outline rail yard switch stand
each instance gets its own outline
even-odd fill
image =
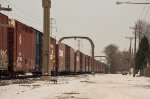
[[[57,78],[56,77],[52,77],[51,81],[55,82],[53,83],[56,84],[57,84]]]

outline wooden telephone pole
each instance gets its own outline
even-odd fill
[[[136,24],[135,28],[130,28],[135,30],[135,38],[134,36],[135,40],[134,44],[135,42],[134,47],[134,60],[133,73],[133,77],[135,77],[136,73],[136,68],[135,70],[136,65],[135,67],[136,59],[136,42],[137,34],[136,36],[137,30],[137,26]]]
[[[50,15],[51,1],[49,0],[42,0],[42,3],[44,15],[43,18],[44,16],[43,23],[43,34],[44,32],[43,37],[43,51],[42,66],[42,75],[45,75],[50,76],[51,74],[50,65],[49,67],[50,52],[50,46],[49,48],[50,44]]]
[[[78,50],[81,51],[80,47],[82,46],[83,47],[81,44],[81,40],[78,40],[78,44],[77,47],[78,45]]]
[[[125,37],[125,38],[130,40],[129,53],[130,57],[129,55],[129,67],[128,68],[130,73],[131,71],[130,72],[132,60],[132,56],[131,52],[132,54],[131,48],[132,50],[132,40],[135,38],[133,37]]]
[[[135,38],[133,37],[125,37],[125,38],[130,40],[130,43],[129,52],[131,55],[131,51],[132,47],[131,49],[132,45],[132,40]]]

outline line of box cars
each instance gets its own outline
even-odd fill
[[[32,27],[28,26],[25,24],[13,19],[9,19],[9,17],[1,13],[0,14],[0,77],[3,76],[17,76],[21,74],[30,73],[34,75],[40,75],[43,73],[41,72],[42,66],[42,41],[43,33],[37,30]],[[83,53],[79,51],[74,49],[66,44],[60,43],[54,38],[50,38],[51,43],[50,48],[50,67],[52,75],[55,75],[56,73],[60,75],[67,74],[91,73],[91,66],[92,68],[91,60],[92,60],[91,56],[86,55]],[[105,69],[107,65],[97,60],[94,60],[95,70],[95,72],[105,72]]]

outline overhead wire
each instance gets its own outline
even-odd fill
[[[25,17],[23,17],[21,15],[19,15],[11,11],[11,12],[7,13],[7,15],[9,15],[13,17],[16,16],[17,20],[19,20],[21,22],[22,22],[21,19],[28,21],[28,22],[31,22],[35,24],[35,23],[38,24],[38,27],[41,28],[42,22],[41,22],[39,20],[27,14],[27,13],[25,13],[23,10],[20,9],[6,0],[2,0],[5,1],[6,3],[8,3],[16,9],[25,14],[26,16],[30,17],[30,18],[25,18]],[[33,20],[33,19],[36,19],[36,20]],[[33,18],[31,19],[31,18]],[[29,26],[31,26],[29,25]],[[5,12],[6,13],[6,12]],[[10,15],[11,14],[11,15]],[[40,27],[39,26],[40,26]]]
[[[142,16],[145,10],[146,6],[147,5],[145,4],[143,9],[138,19],[139,20]],[[146,2],[147,4],[148,0],[146,0]]]
[[[149,6],[145,14],[144,18],[146,21],[146,18],[150,8],[150,6]]]
[[[40,20],[30,15],[18,7],[14,5],[10,2],[6,0],[5,0],[8,4],[12,5],[15,9],[19,11],[25,15],[33,19],[34,20],[38,21],[38,23],[41,23],[42,20]]]
[[[10,11],[11,14],[16,16],[17,17],[25,20],[30,22],[33,21],[31,22],[36,23],[40,25],[42,24],[42,23],[29,19],[23,17],[15,13],[11,12]]]
[[[22,20],[21,19],[26,20],[26,21],[31,22],[32,21],[34,24],[36,23],[36,24],[39,24],[38,26],[40,26],[40,27],[38,27],[38,28],[43,28],[41,27],[41,24],[35,22],[33,22],[33,20],[30,20],[23,17],[17,14],[12,12],[9,12],[9,14],[12,17],[16,16],[17,20],[19,21],[22,22]],[[25,23],[26,25],[31,26],[31,24],[29,25],[29,24]],[[23,23],[24,23],[24,22]],[[33,26],[32,27],[33,27]],[[34,27],[35,28],[35,27]],[[37,27],[36,27],[37,28]]]
[[[51,30],[52,28],[51,32],[53,33],[50,35],[56,39],[57,37],[57,35],[54,35],[53,32],[55,33],[60,33],[59,31],[60,31],[59,27],[58,27],[55,17],[53,21],[52,17],[50,22],[51,24]],[[53,30],[53,28],[55,28],[55,32]],[[55,21],[54,22],[54,20],[55,20]]]
[[[150,8],[150,4],[145,14],[144,19],[146,22],[146,18]]]

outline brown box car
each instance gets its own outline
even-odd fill
[[[58,43],[57,48],[57,56],[58,54],[57,58],[58,56],[57,63],[58,72],[63,72],[65,69],[65,44],[61,43]]]
[[[81,52],[77,50],[76,53],[76,57],[75,55],[76,59],[75,58],[76,62],[76,67],[75,65],[76,68],[75,69],[78,74],[80,71],[81,58],[80,60],[81,56],[81,54],[80,56]]]
[[[36,42],[36,34],[34,29],[16,20],[10,20],[10,24],[13,25],[13,28],[9,28],[8,37],[9,35],[9,41],[8,39],[9,47],[9,56],[10,54],[9,61],[10,64],[9,65],[13,71],[17,72],[21,72],[23,73],[32,71],[35,67],[35,55],[36,51],[35,53],[36,48],[35,50],[36,44],[35,46]]]
[[[70,72],[73,73],[74,73],[75,69],[75,53],[74,55],[75,50],[74,49],[70,47]]]
[[[0,70],[7,70],[8,68],[8,44],[7,40],[8,40],[7,32],[9,32],[7,30],[8,26],[7,28],[8,22],[8,16],[4,15],[5,14],[0,13]]]

